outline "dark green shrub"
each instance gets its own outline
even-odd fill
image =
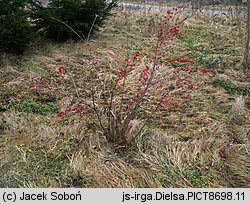
[[[35,35],[31,26],[28,20],[29,12],[30,11],[27,6],[32,4],[32,0],[0,0],[0,51],[8,51],[18,53],[18,54],[22,53],[29,43],[33,40]]]
[[[74,33],[74,31],[82,37],[86,39],[89,31],[94,20],[97,15],[93,31],[97,30],[99,26],[103,25],[105,19],[111,14],[111,10],[116,4],[116,0],[113,0],[108,3],[106,0],[50,0],[47,7],[39,6],[34,12],[33,18],[36,19],[36,28],[44,33],[46,37],[59,41],[65,41],[69,39],[77,40],[81,39]]]

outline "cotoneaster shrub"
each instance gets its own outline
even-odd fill
[[[79,89],[67,66],[62,65],[55,70],[54,77],[53,87],[42,84],[24,84],[18,87],[22,89],[27,89],[31,91],[49,91],[61,96],[64,101],[57,115],[62,121],[67,119],[70,114],[77,114],[81,122],[87,125],[89,124],[102,132],[108,142],[118,147],[128,147],[147,124],[156,118],[158,114],[162,115],[166,115],[175,107],[181,107],[192,91],[198,89],[206,84],[209,74],[213,73],[212,69],[197,67],[197,65],[193,60],[183,57],[173,58],[169,51],[173,42],[177,37],[186,18],[181,17],[182,8],[178,7],[166,11],[164,15],[155,37],[155,44],[149,52],[142,49],[129,53],[124,57],[124,61],[111,71],[112,74],[99,73],[98,71],[100,66],[104,66],[103,61],[94,54],[94,49],[88,44],[89,64],[91,69],[86,78],[82,83],[86,89]],[[130,131],[135,125],[136,120],[143,122],[132,137],[130,137]],[[62,84],[66,84],[62,86],[61,85],[67,75],[70,80]],[[68,86],[71,82],[73,89]]]

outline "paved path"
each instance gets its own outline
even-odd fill
[[[171,9],[172,7],[160,5],[151,5],[143,4],[131,3],[123,2],[119,2],[118,4],[119,6],[123,6],[129,9],[135,10],[148,9],[160,9],[164,10],[164,9],[168,10],[166,9]],[[224,10],[217,10],[203,9],[202,12],[210,13],[214,15],[224,15],[228,13],[230,11]],[[191,9],[186,8],[184,10],[188,11]]]

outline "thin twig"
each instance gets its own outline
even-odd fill
[[[139,99],[136,103],[133,109],[132,110],[127,116],[124,122],[124,126],[126,127],[128,122],[127,121],[133,118],[139,108],[141,103],[145,96],[149,88],[152,83],[152,81],[154,77],[157,64],[157,52],[155,52],[154,61],[153,65],[149,78],[145,87]],[[157,40],[156,50],[158,46],[158,44],[159,42]]]
[[[84,39],[71,27],[64,22],[60,20],[53,17],[50,18],[61,23],[67,27],[77,35],[81,40],[82,41],[86,40],[85,36],[83,34]]]
[[[144,123],[141,127],[140,129],[134,138],[138,138],[136,137],[139,136],[139,135],[148,123],[150,121],[150,117],[147,117]],[[151,114],[152,115],[157,112],[160,107],[162,103],[160,102],[159,102],[154,110]],[[172,93],[173,91],[169,91],[169,92],[167,92],[160,98],[164,98],[168,95]],[[180,89],[174,91],[174,92],[175,92],[179,90]]]
[[[98,119],[99,124],[105,134],[106,130],[102,123],[101,118],[97,110],[95,102],[95,93],[93,85],[94,86],[93,78],[92,77],[91,90],[91,94],[93,107],[94,111],[97,116],[97,121]]]
[[[95,14],[95,17],[92,24],[88,34],[87,39],[86,41],[89,42],[89,39],[92,31],[95,23],[98,16],[99,15]]]
[[[76,92],[78,100],[80,99],[80,97],[77,85],[76,84],[74,79],[71,74],[67,69],[64,69],[68,71],[65,72],[67,72],[72,82]]]

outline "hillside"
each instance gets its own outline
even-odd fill
[[[154,48],[159,26],[166,11],[153,9],[138,11],[122,9],[118,7],[96,36],[88,42],[76,42],[56,43],[40,39],[21,56],[1,54],[0,84],[0,187],[167,187],[250,187],[250,157],[249,153],[250,137],[250,85],[249,76],[241,70],[242,56],[241,34],[232,19],[221,16],[214,17],[204,14],[179,13],[178,17],[183,18],[187,17],[175,39],[166,49],[164,59],[188,59],[202,70],[197,80],[202,80],[202,87],[183,89],[180,95],[173,95],[169,104],[152,112],[155,98],[147,97],[138,114],[131,121],[129,131],[123,141],[114,142],[104,134],[93,114],[96,107],[92,107],[91,90],[96,89],[89,85],[93,82],[98,88],[102,81],[98,78],[113,76],[124,66],[126,56],[133,56],[133,53],[140,53],[140,65],[136,68],[141,69],[143,63],[147,63]],[[84,111],[81,115],[69,110],[65,115],[60,112],[86,99],[92,109]],[[170,70],[178,69],[186,64],[182,64],[174,61],[163,69]],[[135,75],[128,75],[129,87],[135,87],[139,83]],[[158,98],[159,88],[153,88],[150,93]],[[101,95],[96,91],[96,104],[101,105]],[[126,89],[124,93],[130,93],[131,89]],[[149,122],[142,126],[149,117]]]

